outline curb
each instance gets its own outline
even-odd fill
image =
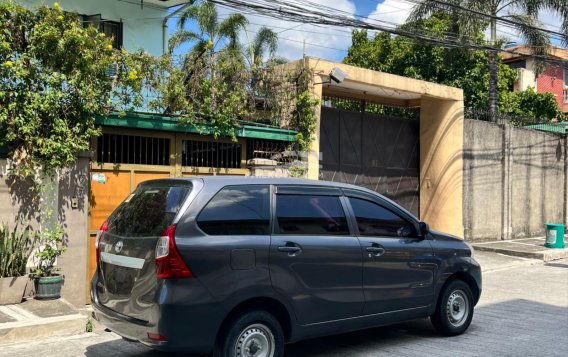
[[[86,319],[84,315],[76,314],[71,315],[61,316],[40,319],[29,321],[19,321],[4,323],[0,324],[0,346],[10,344],[44,339],[50,337],[59,337],[84,333],[85,329]]]
[[[546,262],[566,258],[568,258],[568,249],[555,249],[545,250],[534,252],[529,252],[525,251],[500,248],[485,246],[481,244],[473,244],[474,249],[479,251],[492,252],[498,253],[506,255],[526,258],[537,259]]]

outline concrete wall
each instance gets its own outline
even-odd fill
[[[8,175],[8,162],[4,159],[0,159],[0,222],[7,222],[12,229],[19,222],[20,227],[27,222],[34,231],[40,229],[42,225],[48,224],[45,220],[45,211],[47,206],[53,206],[58,215],[59,222],[63,224],[67,233],[66,242],[68,249],[58,260],[57,264],[65,278],[62,294],[63,298],[77,307],[84,307],[86,300],[86,293],[88,225],[88,183],[89,155],[79,157],[77,163],[73,168],[62,170],[52,188],[56,198],[53,202],[45,202],[40,205],[29,192],[30,183]]]
[[[466,120],[464,134],[464,223],[466,240],[481,241],[537,236],[544,236],[544,223],[566,223],[567,180],[566,175],[566,139],[559,135],[473,120]]]
[[[489,240],[494,240],[501,237],[503,206],[502,168],[503,152],[503,135],[501,127],[491,123],[472,120],[465,120],[464,127],[464,212],[464,235],[468,241],[474,238],[478,241]]]
[[[421,99],[422,103],[420,115],[420,218],[429,224],[431,228],[455,235],[463,238],[462,196],[463,186],[462,180],[463,170],[463,151],[464,127],[463,100],[445,100],[426,96]]]

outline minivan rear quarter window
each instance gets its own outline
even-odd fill
[[[120,205],[109,219],[108,233],[118,236],[127,237],[142,237],[157,236],[161,235],[164,231],[173,221],[181,206],[189,194],[192,188],[191,183],[177,183],[170,181],[166,183],[156,182],[151,182],[139,185],[137,189]]]
[[[276,204],[276,213],[278,225],[278,233],[292,235],[349,235],[346,217],[342,206],[339,197],[335,196],[301,195],[277,195]]]
[[[197,224],[201,230],[210,235],[268,235],[270,222],[270,203],[269,194],[270,190],[268,185],[247,185],[245,186],[227,186],[217,193],[204,208],[199,215],[197,220]]]

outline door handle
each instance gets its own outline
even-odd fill
[[[298,255],[302,251],[301,247],[296,244],[291,242],[287,242],[285,246],[281,246],[277,247],[278,252],[288,253],[288,255],[292,257]]]
[[[371,246],[365,248],[367,252],[371,253],[370,256],[372,255],[376,257],[383,255],[385,253],[385,249],[382,247],[375,246]]]
[[[294,246],[281,246],[277,248],[279,252],[296,253],[302,250],[301,249],[301,248]]]

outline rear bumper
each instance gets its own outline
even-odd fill
[[[156,321],[143,321],[120,313],[104,306],[98,300],[96,291],[96,282],[97,278],[95,273],[91,288],[91,299],[94,319],[115,333],[127,339],[137,341],[153,349],[171,352],[210,353],[213,348],[218,331],[227,313],[219,303],[212,303],[213,299],[196,279],[176,279],[159,281],[156,296],[157,316]],[[159,341],[148,338],[148,332],[166,337],[166,341]]]

